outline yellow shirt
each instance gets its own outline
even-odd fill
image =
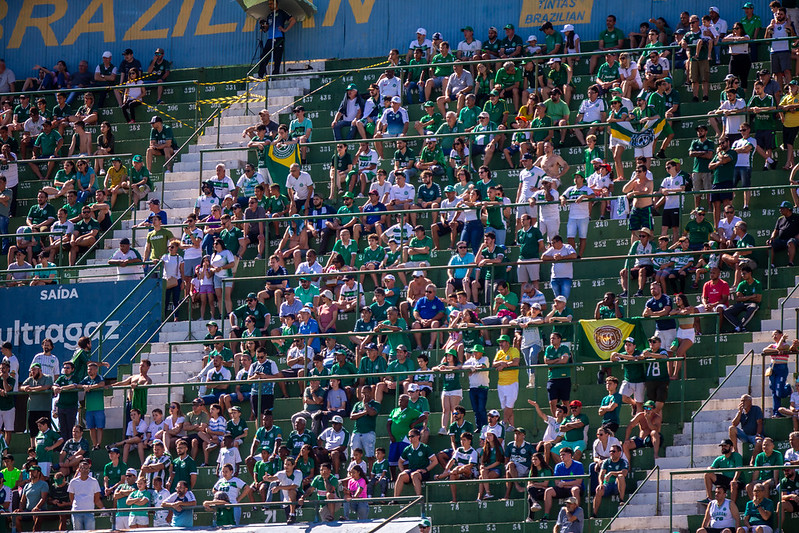
[[[123,181],[127,181],[127,171],[125,167],[121,166],[118,172],[113,166],[107,170],[107,178],[110,187],[115,187],[119,185]]]
[[[499,371],[498,381],[498,385],[511,385],[518,382],[519,374],[519,367],[512,367],[508,369]],[[504,361],[509,363],[513,361],[513,359],[520,359],[520,352],[514,347],[510,347],[507,353],[500,349],[497,352],[494,359],[494,363]]]
[[[783,112],[784,118],[783,123],[785,127],[799,127],[799,111],[791,111],[789,112]],[[785,95],[781,100],[779,105],[790,105],[799,104],[799,93],[795,96],[789,94]]]

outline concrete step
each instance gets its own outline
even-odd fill
[[[612,525],[611,531],[645,532],[650,533],[654,531],[664,531],[668,532],[673,531],[668,529],[670,524],[669,516],[656,516],[648,515],[646,521],[642,521],[640,517],[620,517],[616,519]],[[674,529],[681,531],[688,531],[688,526],[687,515],[676,515],[675,513],[671,524]]]
[[[656,510],[654,504],[640,505],[630,503],[622,512],[620,518],[646,517],[663,518],[655,516]],[[681,515],[693,515],[698,514],[699,504],[694,503],[676,504],[672,506],[672,511],[675,517]],[[667,505],[661,509],[661,513],[665,514],[668,521],[668,513],[669,506]]]
[[[218,163],[220,162],[224,163],[227,169],[242,169],[247,161],[246,155],[240,159],[233,159],[226,156],[225,159],[219,160],[204,160],[202,165],[203,171],[214,171]],[[196,176],[196,173],[199,169],[199,155],[198,160],[186,163],[180,162],[175,164],[175,170],[185,172],[194,172]]]
[[[227,133],[220,133],[218,140],[222,146],[227,146],[231,144],[235,146],[246,146],[248,139],[241,138],[241,131]],[[199,160],[199,150],[202,149],[206,149],[215,147],[217,142],[217,134],[207,132],[199,138],[199,142],[206,145],[197,150],[197,160]],[[181,161],[187,161],[187,160],[181,157]]]

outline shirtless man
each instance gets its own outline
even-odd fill
[[[555,188],[560,188],[562,177],[569,171],[569,164],[559,155],[554,152],[554,148],[552,142],[544,142],[544,155],[540,156],[534,163],[534,167],[539,167],[543,169],[548,177],[557,180]]]
[[[425,291],[427,286],[433,282],[425,276],[423,270],[415,270],[413,273],[413,279],[408,285],[406,300],[404,302],[400,302],[400,313],[409,325],[412,322],[410,316],[410,312],[414,307],[417,300],[425,296]]]
[[[285,260],[292,257],[295,265],[299,265],[303,260],[304,251],[309,250],[308,241],[308,232],[297,223],[292,222],[287,227],[279,244],[277,254],[281,259],[281,266],[285,266]]]
[[[113,384],[112,387],[117,388],[125,387],[129,389],[127,395],[130,408],[137,408],[143,412],[147,412],[147,393],[148,389],[136,389],[141,385],[148,385],[154,383],[148,375],[151,363],[148,359],[142,359],[139,368],[139,374],[130,376],[123,380]],[[126,406],[126,412],[130,411]]]
[[[654,458],[658,457],[660,444],[662,440],[662,436],[660,432],[662,424],[662,416],[660,412],[656,410],[654,401],[648,400],[643,404],[644,410],[636,414],[631,420],[627,428],[623,445],[624,454],[629,463],[632,450],[649,447],[654,449]],[[631,438],[630,435],[637,426],[639,429],[639,435]]]
[[[91,155],[92,136],[85,128],[85,122],[79,119],[74,125],[74,132],[68,153],[69,158],[70,157],[75,154],[86,155]]]
[[[632,207],[629,218],[629,228],[631,231],[631,246],[637,239],[637,235],[639,230],[644,227],[654,230],[654,225],[652,211],[653,199],[650,195],[653,193],[654,181],[647,179],[647,170],[646,166],[642,164],[637,164],[634,177],[629,182],[625,184],[622,191],[631,202]]]

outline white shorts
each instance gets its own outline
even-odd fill
[[[668,350],[670,349],[673,342],[677,336],[677,329],[672,329],[663,331],[655,329],[654,335],[661,339],[661,347]]]
[[[576,237],[582,239],[586,239],[588,231],[589,223],[589,219],[585,218],[575,219],[569,218],[567,222],[567,238],[572,238]]]
[[[527,205],[521,205],[516,208],[516,218],[519,219],[525,214],[527,214],[533,218],[537,218],[538,214],[538,208]],[[520,203],[528,202],[530,200],[527,198],[520,199]]]
[[[507,385],[498,385],[498,393],[500,404],[502,409],[509,408],[513,408],[518,397],[519,386],[518,382]]]
[[[531,281],[540,281],[540,263],[524,263],[521,259],[517,265],[517,275],[519,283],[525,283]]]
[[[560,219],[538,219],[537,225],[542,234],[550,238],[555,235],[559,234],[560,228]]]
[[[365,457],[370,458],[375,456],[376,435],[373,431],[368,433],[353,433],[351,440],[351,450],[358,448],[363,449]]]
[[[462,398],[463,394],[461,389],[457,389],[457,390],[446,391],[442,391],[441,395],[442,399],[445,397],[453,397]]]
[[[518,463],[513,462],[514,465],[516,469],[518,477],[526,477],[530,470],[530,468],[524,465],[522,465]]]
[[[621,146],[625,148],[628,148],[630,143],[627,141],[610,136],[609,145],[611,148],[617,146]]]
[[[695,341],[695,331],[692,326],[691,328],[678,328],[676,336],[676,339],[687,339],[694,343]]]
[[[123,530],[128,529],[129,525],[129,517],[127,516],[124,516],[120,517],[116,517],[115,520],[115,529],[118,530]]]
[[[640,157],[642,156],[650,159],[653,155],[653,148],[654,142],[642,148],[634,148],[634,157]]]
[[[42,476],[44,477],[48,477],[51,469],[52,467],[52,463],[50,462],[39,462],[38,464],[40,467],[42,472]]]
[[[727,309],[726,305],[722,303],[718,303],[711,307],[708,307],[701,305],[696,306],[697,312],[701,313],[712,312],[718,312],[723,311]]]
[[[128,526],[131,527],[135,525],[138,526],[149,526],[149,516],[129,516]]]
[[[642,403],[646,400],[645,395],[645,382],[635,383],[631,383],[624,380],[622,383],[619,391],[622,396],[633,398],[638,403]]]
[[[405,262],[402,266],[406,268],[413,268],[428,267],[430,266],[429,262],[425,261],[407,261],[409,262]]]
[[[0,411],[0,429],[4,429],[7,431],[14,431],[15,419],[15,409],[12,409],[4,411]]]

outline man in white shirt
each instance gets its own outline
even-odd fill
[[[314,189],[313,181],[310,175],[306,172],[302,171],[299,164],[295,163],[290,166],[290,172],[286,180],[286,188],[290,200],[294,203],[295,213],[299,213],[304,212],[306,215],[312,207],[313,187]]]
[[[395,76],[395,70],[392,68],[388,68],[377,83],[381,99],[387,96],[392,97],[396,96],[401,97],[402,87],[402,80]]]
[[[745,188],[751,187],[751,176],[752,160],[757,148],[757,140],[751,134],[751,127],[748,123],[744,122],[739,125],[739,131],[741,138],[733,142],[731,149],[737,153],[738,155],[734,169],[734,178],[736,185],[739,179],[742,181],[741,186]],[[744,190],[744,199],[743,210],[748,212],[751,193],[749,190]]]
[[[78,474],[69,483],[68,488],[71,504],[73,529],[78,530],[91,530],[95,529],[95,515],[91,513],[80,513],[75,511],[85,511],[97,509],[101,509],[104,507],[100,498],[100,487],[98,482],[95,478],[90,476],[90,464],[88,460],[83,460],[79,465]]]
[[[474,88],[474,80],[471,72],[462,65],[456,64],[454,67],[454,72],[449,76],[446,88],[445,94],[437,98],[437,106],[442,115],[446,115],[447,111],[447,103],[451,101],[457,102],[457,108],[458,112],[465,104],[466,95],[473,92]]]
[[[117,281],[121,281],[141,279],[141,275],[142,271],[141,267],[142,259],[140,254],[131,246],[129,238],[123,238],[120,242],[119,249],[115,251],[111,258],[109,259],[108,264],[117,267]]]
[[[584,99],[580,105],[577,117],[577,124],[590,124],[598,122],[604,122],[607,117],[607,107],[605,101],[599,97],[599,88],[593,84],[588,90],[588,98]],[[585,144],[585,140],[582,132],[579,128],[575,128],[573,132],[581,145]],[[597,130],[594,126],[588,129],[589,135],[595,135]]]
[[[21,155],[22,159],[26,159],[31,155],[30,150],[32,150],[34,143],[39,134],[43,132],[44,126],[45,118],[39,115],[39,111],[38,108],[31,105],[30,116],[23,124],[23,133],[20,145]]]
[[[551,283],[552,289],[556,296],[562,296],[569,299],[572,284],[573,272],[573,264],[570,260],[576,259],[577,254],[573,247],[568,244],[564,244],[561,237],[557,235],[550,237],[551,246],[542,255],[542,261],[552,261],[551,276]]]
[[[456,52],[456,57],[460,60],[471,60],[475,55],[478,52],[482,49],[482,43],[480,40],[474,39],[474,30],[470,25],[460,29],[464,35],[464,40],[459,42]],[[472,65],[473,70],[477,65]]]
[[[736,224],[742,221],[741,217],[736,216],[734,207],[731,204],[726,206],[717,226],[717,231],[721,239],[720,244],[722,248],[733,248],[736,246],[734,229]]]
[[[560,220],[559,199],[559,195],[551,177],[546,176],[541,180],[542,186],[533,196],[535,203],[547,202],[549,204],[539,206],[538,211],[538,227],[542,234],[550,239],[559,233]],[[534,212],[533,218],[537,218]]]
[[[222,162],[216,165],[216,173],[214,177],[208,179],[207,181],[213,188],[216,196],[221,199],[230,194],[234,196],[238,196],[233,191],[237,192],[235,184],[231,178],[226,173],[226,167]]]
[[[0,93],[4,93],[13,92],[14,84],[16,80],[14,72],[6,67],[6,64],[4,60],[0,59]]]
[[[539,167],[534,166],[534,156],[530,153],[525,153],[521,159],[523,167],[519,174],[519,180],[520,184],[517,190],[516,203],[527,203],[542,186],[542,181],[546,174],[544,170]],[[521,227],[521,216],[528,213],[533,219],[537,219],[537,209],[528,205],[517,207],[516,218],[516,228]]]
[[[406,183],[405,173],[399,172],[394,174],[396,182],[391,188],[389,195],[389,202],[386,207],[389,211],[411,209],[415,198],[415,189],[413,185]],[[416,213],[410,213],[411,225],[416,226]]]
[[[438,213],[439,221],[432,224],[431,229],[431,234],[435,249],[440,250],[439,241],[440,235],[452,234],[450,249],[454,250],[464,225],[460,219],[461,215],[461,211],[454,208],[463,203],[463,198],[456,196],[455,188],[451,185],[447,185],[444,189],[445,197],[441,202],[441,209]]]

